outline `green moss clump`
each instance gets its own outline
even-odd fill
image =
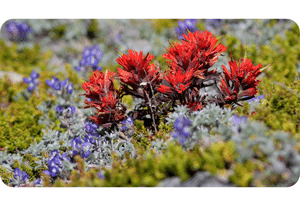
[[[143,156],[137,159],[127,156],[125,163],[115,161],[111,170],[106,169],[105,178],[103,182],[103,186],[114,187],[122,186],[125,187],[144,186],[148,187],[155,186],[163,179],[167,177],[177,176],[181,177],[182,181],[186,180],[194,174],[201,168],[202,164],[202,160],[199,149],[192,152],[185,152],[182,147],[174,144],[171,144],[162,155],[158,156],[155,153],[155,151],[150,151],[150,153]]]
[[[5,110],[9,104],[9,103],[13,101],[13,97],[19,92],[23,89],[24,89],[24,84],[18,83],[12,84],[12,82],[8,80],[8,77],[6,76],[2,79],[1,77],[0,80],[0,106],[1,112]]]
[[[7,171],[5,167],[1,166],[0,167],[0,177],[4,184],[7,185],[10,183],[10,179],[13,178],[13,174]]]
[[[61,39],[65,33],[67,29],[67,25],[59,25],[57,26],[50,31],[49,35],[55,40]]]
[[[234,172],[233,174],[229,176],[229,180],[237,185],[241,187],[246,187],[250,186],[253,180],[255,167],[255,166],[256,165],[249,161],[248,161],[244,163],[237,163],[233,170]]]
[[[235,149],[234,142],[230,141],[226,142],[220,142],[222,141],[213,144],[203,152],[202,156],[204,160],[203,169],[210,172],[212,175],[223,172],[222,171],[222,169],[228,169],[231,167],[232,163],[236,161],[237,155]]]
[[[36,105],[40,102],[35,100],[37,98],[32,98],[26,102],[23,98],[18,102],[12,102],[7,109],[5,113],[1,112],[0,115],[0,145],[3,149],[4,147],[9,151],[7,152],[13,153],[17,150],[24,150],[28,148],[32,142],[36,142],[40,141],[43,135],[41,130],[45,127],[43,125],[36,123],[42,114],[43,113],[36,109]]]
[[[158,139],[163,139],[165,142],[170,136],[169,132],[170,133],[172,129],[172,125],[165,124],[161,119],[161,121],[158,128],[158,132],[154,133],[151,134],[144,126],[143,121],[139,120],[135,120],[135,132],[133,136],[132,142],[135,148],[142,148],[145,150],[151,147],[151,142],[152,142]]]
[[[265,81],[262,83],[265,83],[261,85],[261,90],[265,96],[264,102],[256,109],[256,113],[252,117],[252,119],[261,121],[265,123],[269,127],[274,130],[282,130],[290,133],[294,135],[300,132],[300,125],[299,127],[300,119],[300,80],[294,82],[288,86],[281,84],[276,84]]]
[[[41,70],[41,71],[45,71],[47,68],[47,64],[52,55],[51,51],[42,52],[41,47],[37,44],[36,44],[31,48],[23,48],[22,50],[18,50],[18,46],[14,43],[10,46],[9,46],[2,40],[0,40],[0,56],[1,70],[6,71],[12,71],[20,74],[24,74],[29,76],[32,70],[38,66]]]

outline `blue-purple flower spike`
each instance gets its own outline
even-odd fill
[[[73,84],[71,83],[67,85],[66,89],[69,94],[72,94],[73,88]]]
[[[27,173],[23,171],[22,174],[22,180],[26,183],[28,183],[30,178],[29,177]]]
[[[40,75],[33,70],[30,75],[29,77],[24,77],[23,80],[26,84],[28,84],[27,90],[30,92],[34,91],[35,88],[39,83],[38,79]]]
[[[18,169],[20,168],[15,168],[13,177],[16,179],[17,179],[17,177],[21,178],[22,174],[22,170]]]
[[[134,119],[133,118],[129,116],[126,120],[122,121],[122,126],[123,124],[122,128],[123,130],[127,130],[127,128],[131,127],[133,125]]]
[[[183,145],[188,137],[190,137],[191,133],[190,132],[190,127],[192,123],[190,119],[188,117],[180,116],[175,121],[173,125],[175,130],[173,131],[172,136],[174,138],[178,138],[180,143]]]
[[[24,22],[18,22],[14,20],[12,20],[8,22],[5,28],[6,28],[7,33],[9,33],[12,38],[13,39],[18,41],[22,41],[27,39],[27,36],[29,33],[33,33],[33,30],[29,25]]]
[[[241,123],[245,123],[247,120],[246,116],[238,117],[240,116],[234,115],[232,118],[233,123],[236,125],[240,125]]]
[[[62,113],[63,111],[63,107],[61,106],[57,106],[56,109],[58,113]]]
[[[98,66],[99,62],[102,58],[103,56],[103,52],[99,49],[98,45],[94,45],[93,47],[85,47],[84,51],[82,53],[82,58],[79,62],[79,66],[75,66],[75,69],[79,71],[82,71],[90,66],[91,66],[94,71],[97,70],[99,71],[103,68],[100,66]]]
[[[183,21],[179,20],[178,23],[179,27],[176,27],[175,29],[177,33],[178,34],[180,39],[184,39],[183,34],[185,34],[189,32],[194,32],[199,30],[196,27],[197,19],[186,19]]]

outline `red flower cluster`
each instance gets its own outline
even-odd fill
[[[85,82],[82,86],[86,93],[84,94],[86,97],[91,99],[90,101],[86,99],[85,102],[88,105],[83,108],[95,107],[97,111],[96,116],[91,116],[90,118],[99,125],[109,123],[117,122],[123,119],[126,116],[124,116],[126,108],[120,101],[120,98],[118,97],[119,91],[116,91],[113,84],[113,79],[116,75],[116,73],[107,71],[104,73],[97,70],[92,75],[89,82]]]
[[[137,52],[132,50],[128,50],[128,55],[124,54],[116,60],[124,69],[118,68],[118,72],[120,80],[122,84],[122,91],[124,91],[128,94],[130,94],[140,98],[145,98],[145,92],[151,94],[151,88],[150,86],[154,87],[160,84],[161,80],[159,75],[159,71],[154,64],[151,65],[149,64],[154,57],[154,56],[149,53],[144,57],[142,51],[138,54]],[[154,94],[150,95],[151,96]]]
[[[200,100],[199,92],[200,88],[204,87],[203,83],[204,81],[217,79],[218,75],[215,70],[209,71],[208,70],[216,61],[219,55],[227,49],[221,44],[216,45],[218,40],[208,31],[202,33],[199,31],[192,33],[191,32],[184,36],[185,39],[180,43],[170,47],[167,53],[163,55],[169,65],[170,69],[166,74],[164,78],[168,83],[160,86],[158,90],[162,93],[166,94],[168,100],[174,100],[174,97],[179,99],[180,103],[188,105],[193,110],[198,110],[202,109],[202,103],[199,102]]]
[[[228,49],[221,44],[216,45],[218,41],[208,30],[202,33],[199,31],[193,33],[189,32],[180,43],[172,45],[163,56],[169,65],[169,69],[164,73],[159,70],[154,64],[150,64],[154,56],[149,53],[143,56],[143,52],[137,52],[132,50],[128,50],[128,54],[124,54],[116,60],[124,69],[118,68],[118,73],[110,72],[103,73],[96,70],[89,81],[83,84],[83,88],[86,92],[84,95],[92,101],[85,100],[86,105],[85,108],[91,107],[95,107],[97,111],[96,116],[89,117],[98,124],[116,123],[124,118],[126,108],[121,102],[122,95],[130,95],[143,100],[132,112],[135,119],[143,119],[145,125],[154,126],[156,132],[159,122],[160,115],[165,115],[177,104],[186,105],[192,111],[201,110],[207,103],[216,103],[223,106],[252,98],[256,94],[259,81],[257,77],[260,73],[261,64],[254,66],[250,59],[241,59],[238,66],[234,60],[229,61],[230,71],[223,65],[223,74],[209,69],[214,65],[221,53]],[[210,86],[215,86],[219,92],[219,96],[209,96],[200,94],[200,92]],[[120,90],[115,90],[113,84],[113,80],[116,75],[119,79],[121,84]],[[151,117],[144,117],[149,114]]]
[[[214,36],[213,38],[210,32],[206,31],[202,34],[200,30],[196,32],[190,32],[186,35],[183,35],[185,39],[180,44],[176,44],[168,49],[168,53],[163,55],[164,58],[170,60],[166,62],[172,66],[179,67],[185,70],[192,69],[196,72],[200,69],[202,74],[205,76],[215,72],[215,70],[208,73],[208,69],[216,62],[219,56],[222,52],[226,51],[227,47],[225,47],[221,44],[216,45],[218,40]]]
[[[232,102],[236,102],[241,100],[245,100],[253,98],[258,91],[257,90],[258,83],[261,82],[256,77],[261,73],[260,68],[263,66],[260,64],[256,66],[253,65],[250,59],[241,59],[239,62],[239,68],[236,63],[231,56],[231,61],[228,61],[231,73],[230,74],[228,70],[223,64],[223,75],[219,84],[222,97],[225,102],[229,104]]]
[[[194,69],[189,70],[184,73],[181,72],[184,71],[180,68],[176,69],[175,67],[172,67],[171,70],[168,70],[165,79],[171,86],[161,85],[158,89],[158,91],[171,95],[173,94],[176,95],[176,93],[180,94],[184,91],[189,87],[191,83],[191,79],[193,75]]]

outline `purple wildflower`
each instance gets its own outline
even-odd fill
[[[28,84],[28,86],[27,90],[30,92],[32,92],[39,83],[40,82],[36,79],[38,79],[40,75],[33,70],[30,75],[29,77],[25,77],[24,76],[23,81]]]
[[[185,34],[189,32],[194,32],[199,30],[196,27],[197,19],[186,19],[183,21],[179,20],[178,23],[179,27],[176,27],[175,29],[177,33],[178,34],[180,39],[184,39],[183,34]]]
[[[99,49],[98,45],[94,45],[93,47],[85,47],[84,51],[82,53],[82,58],[79,62],[79,66],[75,66],[75,69],[79,71],[81,71],[84,69],[89,67],[90,66],[92,67],[94,71],[97,70],[99,71],[102,70],[102,67],[98,66],[99,62],[102,58],[103,56],[103,52]]]
[[[191,120],[187,117],[179,116],[175,121],[173,125],[175,130],[172,134],[172,137],[175,138],[179,138],[180,143],[183,144],[184,144],[185,140],[191,135],[189,126],[191,126]]]

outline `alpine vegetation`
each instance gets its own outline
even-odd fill
[[[113,40],[107,41],[103,38],[115,38],[122,35],[122,47],[131,44],[126,35],[127,29],[121,26],[115,29],[109,28],[107,21],[89,20],[68,24],[46,21],[42,27],[10,20],[5,27],[8,41],[0,38],[0,46],[6,51],[0,51],[0,60],[8,70],[28,69],[21,82],[14,85],[9,79],[0,79],[1,94],[4,98],[0,102],[0,174],[3,182],[10,187],[57,187],[182,186],[239,186],[290,186],[296,183],[300,174],[300,141],[298,135],[300,82],[296,80],[289,85],[288,73],[284,79],[287,85],[269,83],[279,77],[270,75],[273,69],[277,74],[282,70],[279,66],[291,66],[284,63],[272,68],[269,62],[274,62],[263,49],[250,49],[251,54],[245,54],[245,50],[235,46],[231,36],[225,31],[223,39],[217,37],[208,30],[222,27],[228,21],[214,20],[187,19],[183,21],[167,20],[170,31],[163,31],[161,27],[157,27],[159,23],[145,20],[147,30],[140,33],[136,29],[129,33],[136,37],[136,48],[116,49],[121,46]],[[43,38],[46,33],[55,41],[68,50],[59,53],[53,50],[49,54],[36,45],[32,49],[25,47],[17,50],[18,41],[26,39],[28,33],[34,32],[31,27],[36,28],[33,39],[37,37]],[[295,31],[293,27],[287,34],[294,53],[300,55]],[[60,73],[52,70],[56,66],[49,66],[52,53],[57,55],[51,58],[66,62]],[[161,47],[159,39],[170,41],[164,52],[160,54],[153,50]],[[154,37],[157,42],[147,43],[148,34],[154,30],[162,34]],[[74,58],[81,59],[76,67],[66,63]],[[144,52],[138,48],[142,44],[152,49]],[[299,56],[281,61],[294,60],[300,62]],[[228,62],[220,64],[220,57]],[[282,124],[275,120],[280,115]],[[119,22],[129,26],[130,21]],[[47,44],[48,40],[42,40],[40,44]],[[271,23],[287,23],[284,21],[275,21]],[[76,37],[84,37],[79,43]],[[199,27],[210,27],[204,31]],[[58,43],[66,38],[68,42]],[[288,47],[277,51],[287,51]],[[271,48],[264,46],[271,53]],[[287,68],[286,73],[293,72]],[[110,36],[107,30],[112,30]],[[50,47],[56,48],[56,43]]]

